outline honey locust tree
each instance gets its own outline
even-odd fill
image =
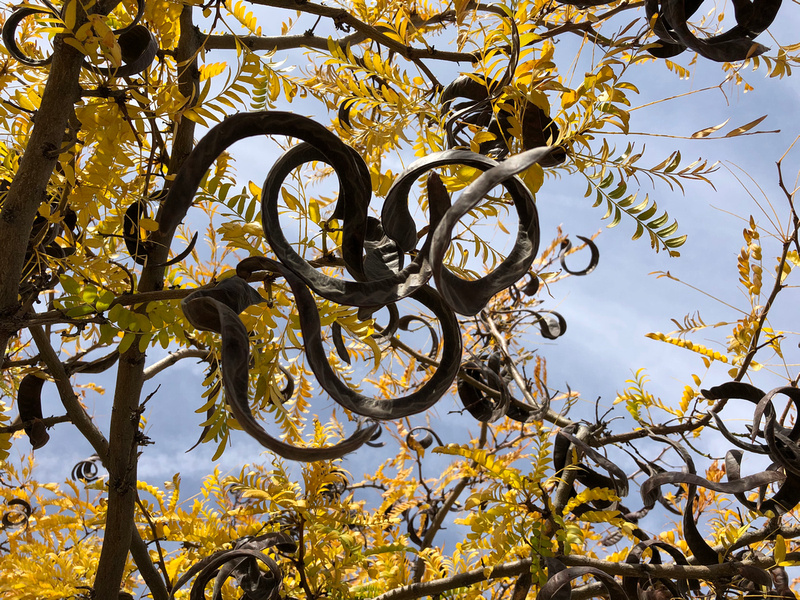
[[[629,133],[636,75],[662,61],[677,78],[687,74],[683,59],[720,62],[726,83],[745,86],[742,69],[752,67],[783,77],[797,61],[794,45],[770,50],[755,40],[777,17],[780,1],[735,2],[732,16],[686,22],[701,6],[693,1],[454,3],[394,2],[325,4],[302,0],[41,2],[5,8],[1,72],[0,343],[2,350],[2,527],[0,589],[7,598],[201,597],[213,579],[213,597],[406,599],[427,596],[540,598],[600,595],[616,598],[793,595],[783,566],[794,560],[792,512],[798,498],[797,433],[771,400],[798,402],[796,373],[786,368],[787,386],[766,393],[744,382],[758,352],[778,355],[788,335],[766,318],[799,256],[793,189],[785,186],[788,222],[773,222],[778,260],[775,283],[767,286],[758,225],[749,223],[739,266],[749,305],[719,353],[687,339],[706,324],[689,319],[675,334],[653,336],[730,365],[732,381],[699,393],[699,381],[675,404],[652,397],[639,375],[619,397],[635,421],[626,433],[611,433],[606,416],[591,422],[569,415],[577,394],[553,392],[534,336],[555,339],[566,330],[565,317],[548,309],[544,287],[592,271],[599,253],[590,237],[574,248],[564,234],[540,244],[535,196],[567,176],[585,181],[587,202],[601,207],[612,224],[625,220],[655,249],[677,256],[684,239],[663,208],[637,192],[641,180],[679,189],[685,181],[707,181],[714,168],[702,161],[685,166],[678,152],[652,158],[634,143],[613,144],[608,136]],[[163,489],[137,479],[137,462],[151,441],[143,434],[144,383],[187,357],[206,361],[205,391],[196,406],[208,416],[199,439],[225,453],[231,429],[244,429],[275,456],[229,477],[211,472],[191,507],[181,502],[179,477]],[[41,484],[30,463],[16,464],[9,450],[44,447],[52,427],[75,427],[97,452],[63,484]],[[479,433],[449,445],[410,421],[453,391]],[[264,184],[238,179],[230,144],[273,135],[286,152],[268,167]],[[685,435],[720,429],[737,449],[698,476]],[[362,482],[347,472],[341,457],[384,442],[391,458]],[[110,422],[99,423],[82,402],[101,373],[114,373]],[[731,397],[756,404],[752,436],[730,433],[718,415]],[[681,523],[649,534],[637,522],[658,503]],[[742,451],[770,456],[774,466],[753,476],[740,474]],[[65,414],[42,415],[44,386],[56,388]],[[489,221],[512,239],[506,250],[478,228]],[[458,521],[470,533],[445,545],[443,530]],[[454,458],[438,471],[431,467],[431,452]],[[318,408],[320,396],[336,399],[336,410]],[[697,513],[711,515],[710,528],[697,528]],[[389,170],[399,157],[410,164],[401,174]],[[623,461],[639,466],[636,478],[619,468]],[[726,133],[737,136],[756,127],[753,121]],[[698,131],[695,137],[717,136],[718,126]],[[632,442],[645,439],[653,444],[639,453]]]

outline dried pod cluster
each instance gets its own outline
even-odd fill
[[[304,141],[285,153],[269,171],[262,189],[262,221],[265,237],[278,260],[253,255],[239,263],[236,276],[187,296],[181,304],[185,315],[196,328],[222,334],[222,380],[232,412],[243,429],[269,449],[285,457],[298,460],[321,460],[342,456],[374,438],[379,427],[374,423],[360,428],[350,438],[328,448],[302,448],[288,445],[271,436],[253,417],[248,398],[249,335],[239,316],[247,307],[266,301],[245,281],[259,270],[283,277],[292,290],[299,315],[307,361],[321,387],[344,408],[370,420],[398,419],[428,410],[449,390],[461,367],[462,339],[456,314],[477,315],[494,295],[527,277],[539,246],[539,223],[533,196],[516,175],[550,155],[551,147],[536,148],[498,162],[485,156],[460,149],[435,153],[413,163],[395,181],[386,196],[380,221],[368,215],[371,185],[368,168],[360,156],[319,123],[291,113],[267,112],[233,115],[211,130],[198,144],[177,175],[162,208],[161,231],[172,232],[177,225],[169,216],[185,213],[207,168],[231,144],[243,138],[264,134],[293,136]],[[425,306],[439,322],[442,343],[441,358],[434,373],[418,390],[400,398],[376,399],[355,391],[340,379],[328,361],[322,336],[319,312],[312,293],[339,304],[361,307],[366,315],[408,297]],[[342,222],[342,258],[351,280],[326,275],[300,256],[285,237],[279,220],[278,201],[283,181],[294,169],[313,160],[331,164],[339,178],[340,194],[333,215]],[[497,185],[506,187],[520,219],[516,242],[509,254],[494,270],[474,281],[462,279],[442,264],[457,223]],[[424,243],[419,246],[417,226],[409,211],[408,197],[414,182],[426,176],[430,221]],[[462,164],[483,171],[461,194],[455,204],[434,169]],[[506,415],[528,421],[541,409],[510,399],[491,411],[490,419]],[[544,335],[552,339],[565,332],[566,324],[560,315],[541,313],[539,317]],[[394,317],[381,336],[409,323]],[[342,359],[350,358],[340,339],[337,350]],[[592,257],[587,274],[597,262],[597,249],[592,245]],[[501,393],[506,384],[487,375]],[[427,284],[435,280],[436,289]]]
[[[617,511],[621,519],[632,524],[630,531],[639,541],[628,553],[626,564],[641,564],[646,551],[650,552],[650,565],[662,565],[662,553],[666,553],[678,565],[720,566],[730,562],[734,575],[711,579],[717,597],[726,597],[729,592],[749,598],[781,597],[795,598],[787,584],[786,573],[782,566],[762,567],[771,560],[748,549],[736,552],[744,546],[736,543],[725,549],[713,547],[704,539],[694,516],[699,487],[734,496],[746,509],[774,518],[793,510],[800,502],[799,462],[800,452],[800,426],[784,427],[779,423],[773,402],[778,395],[786,396],[796,408],[800,407],[800,390],[792,387],[777,388],[767,393],[751,385],[739,382],[730,382],[701,392],[708,399],[717,401],[712,413],[722,434],[738,448],[728,452],[725,460],[727,481],[713,481],[698,475],[690,453],[679,443],[666,437],[650,433],[649,438],[674,450],[685,464],[681,471],[667,471],[654,462],[634,458],[643,472],[651,476],[639,485],[643,508],[633,513],[618,501],[592,500],[582,504],[568,503],[569,511],[578,516],[589,511]],[[568,582],[589,574],[604,584],[611,598],[659,600],[670,598],[690,598],[700,596],[700,580],[684,577],[623,576],[621,585],[603,571],[581,567],[566,567],[555,559],[547,559],[549,580],[540,590],[538,600],[560,597],[569,600]],[[553,450],[553,465],[556,476],[569,486],[568,497],[577,497],[574,481],[592,489],[609,489],[620,499],[628,493],[628,477],[613,460],[598,452],[576,434],[577,425],[561,429],[556,438]],[[638,526],[638,522],[658,501],[669,511],[681,515],[683,537],[691,554],[691,559],[677,547],[660,540],[653,539]],[[748,442],[730,432],[718,414],[730,399],[744,399],[756,405]],[[741,476],[741,464],[744,451],[767,455],[774,461],[765,471],[747,476]],[[682,512],[664,498],[660,490],[667,485],[686,486],[677,493],[685,498]],[[570,458],[573,451],[597,465],[604,473],[581,461],[574,463]],[[616,543],[622,536],[611,533],[603,543],[609,545]],[[763,536],[774,535],[780,525],[774,521]],[[767,497],[770,485],[779,485],[776,492]],[[758,491],[755,499],[747,495],[754,491]]]

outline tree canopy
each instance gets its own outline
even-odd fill
[[[788,348],[798,342],[791,322],[779,323],[773,307],[793,292],[792,271],[800,262],[795,192],[777,152],[780,197],[765,199],[765,226],[750,216],[737,264],[744,301],[725,321],[708,325],[697,313],[675,322],[677,330],[648,336],[694,353],[704,368],[726,364],[727,378],[712,381],[693,374],[681,397],[663,400],[649,390],[646,372],[637,370],[608,408],[578,409],[581,393],[548,384],[545,341],[564,336],[570,319],[550,299],[565,279],[590,275],[602,257],[596,236],[563,233],[543,240],[537,199],[567,178],[578,181],[606,225],[631,228],[633,249],[679,256],[686,237],[648,186],[674,194],[695,181],[713,185],[717,164],[648,152],[636,131],[633,100],[654,73],[684,79],[697,62],[720,63],[711,87],[757,92],[745,76],[750,69],[777,79],[791,74],[800,44],[762,39],[787,10],[778,0],[740,0],[711,7],[697,0],[468,2],[260,0],[64,0],[40,0],[4,9],[0,73],[0,387],[0,590],[5,598],[236,598],[271,600],[460,598],[663,600],[671,598],[795,598],[786,569],[800,559],[795,511],[800,499],[800,374]],[[136,468],[151,443],[143,414],[159,396],[145,387],[187,359],[204,363],[203,393],[194,407],[206,416],[196,444],[212,444],[216,460],[230,448],[231,431],[242,430],[269,451],[267,461],[227,475],[210,466],[199,495],[187,500],[179,475],[162,487],[139,479]],[[49,442],[52,428],[76,428],[95,454],[65,471],[63,484],[38,479],[32,456]],[[230,146],[269,137],[276,151],[254,150],[266,164],[254,181]],[[757,133],[761,119],[703,127],[691,139],[734,138]],[[91,415],[86,400],[101,379],[114,382],[109,419]],[[383,464],[363,477],[348,470],[348,456],[381,452]],[[54,386],[64,410],[44,415],[42,394]],[[457,441],[442,435],[450,420],[475,424]],[[728,452],[703,452],[696,440],[716,435]],[[769,374],[767,391],[750,378],[759,369]],[[429,414],[454,397],[458,409]],[[733,415],[753,421],[737,430]]]

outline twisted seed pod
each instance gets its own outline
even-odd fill
[[[419,426],[412,429],[407,433],[405,441],[406,441],[406,445],[410,446],[413,444],[418,444],[423,449],[427,449],[433,445],[434,438],[438,446],[444,446],[444,444],[436,432],[430,428],[422,426]],[[423,430],[426,434],[419,439],[415,434]]]
[[[653,23],[653,30],[657,37],[659,46],[649,49],[650,53],[658,57],[666,58],[674,56],[688,48],[710,60],[718,62],[735,62],[763,54],[769,48],[752,40],[768,28],[776,17],[782,0],[739,0],[734,3],[734,11],[737,24],[726,32],[703,39],[696,37],[686,22],[702,4],[697,0],[647,0],[645,6],[649,22]]]
[[[39,67],[48,65],[52,60],[52,55],[49,55],[42,59],[33,59],[24,54],[17,43],[15,34],[17,28],[24,18],[36,14],[46,14],[52,18],[53,16],[57,17],[60,15],[56,9],[48,4],[47,7],[36,8],[28,6],[18,8],[11,13],[6,20],[3,26],[2,33],[3,44],[10,55],[16,60],[24,65],[34,67]]]
[[[98,469],[97,464],[100,458],[96,453],[88,458],[77,463],[73,468],[71,472],[71,479],[78,481],[82,481],[85,483],[90,483],[98,479]]]
[[[205,597],[205,587],[214,579],[212,598],[220,598],[221,588],[226,580],[233,577],[249,600],[275,600],[278,596],[282,579],[282,573],[275,560],[264,552],[273,547],[283,552],[292,553],[296,552],[296,543],[285,533],[270,533],[256,537],[247,537],[236,541],[233,549],[216,552],[195,564],[177,580],[169,596],[170,600],[174,598],[177,591],[195,577],[190,593],[191,600],[199,600]],[[266,572],[259,569],[259,562],[266,566]]]
[[[222,338],[222,365],[223,383],[231,410],[242,429],[267,448],[288,459],[308,462],[338,458],[358,448],[373,435],[376,425],[359,430],[348,439],[338,444],[324,448],[302,448],[285,443],[272,436],[258,424],[251,411],[248,400],[249,336],[238,314],[251,305],[263,301],[260,295],[241,278],[234,276],[219,283],[212,289],[195,291],[180,303],[185,316],[198,329],[212,331],[220,334]]]
[[[580,276],[588,275],[595,269],[599,262],[599,251],[596,245],[591,239],[583,236],[576,236],[582,241],[589,246],[591,254],[589,263],[587,267],[581,270],[572,270],[566,266],[566,257],[572,247],[572,243],[568,238],[562,241],[559,253],[559,258],[562,269],[571,275]]]
[[[0,521],[1,529],[7,531],[13,531],[21,529],[27,529],[29,519],[32,514],[32,507],[26,500],[19,498],[13,498],[7,502],[5,511]]]
[[[248,404],[248,334],[237,314],[250,304],[263,301],[244,281],[258,271],[268,271],[271,277],[283,277],[292,290],[297,308],[307,361],[322,388],[339,404],[351,412],[376,420],[398,419],[429,409],[446,393],[458,373],[462,348],[460,329],[455,314],[474,315],[481,311],[493,295],[513,285],[527,275],[539,246],[539,223],[533,196],[516,175],[547,158],[551,147],[532,149],[500,163],[476,153],[455,150],[436,153],[415,162],[395,180],[386,196],[380,220],[368,215],[371,188],[369,170],[360,156],[320,124],[291,113],[267,112],[233,115],[207,133],[180,168],[160,209],[158,239],[170,239],[191,204],[201,179],[218,155],[238,140],[257,135],[286,135],[304,140],[282,155],[269,171],[262,189],[262,225],[267,240],[278,260],[253,255],[236,266],[238,276],[190,295],[181,303],[186,317],[196,327],[222,334],[223,384],[233,412],[243,429],[267,447],[284,456],[302,460],[318,460],[340,456],[377,436],[377,424],[360,430],[345,442],[326,449],[296,448],[281,444],[256,423]],[[389,307],[390,321],[379,335],[386,338],[416,318],[430,329],[433,343],[429,356],[434,359],[439,343],[438,335],[426,319],[399,316],[395,303],[408,297],[426,306],[440,322],[441,346],[437,369],[416,391],[400,398],[374,399],[356,392],[340,379],[329,363],[322,340],[319,312],[311,292],[330,301],[359,308],[359,318],[366,319],[380,307]],[[329,276],[297,254],[281,229],[278,207],[282,184],[294,169],[313,160],[328,163],[339,177],[340,194],[331,217],[341,221],[343,263],[351,279]],[[506,258],[488,275],[473,281],[462,280],[442,264],[457,223],[497,185],[505,186],[519,215],[518,240]],[[408,196],[418,177],[427,176],[429,219],[425,241],[419,249],[417,228],[408,208]],[[452,204],[449,194],[434,169],[462,164],[483,171]],[[565,332],[566,323],[561,315],[544,311],[535,313],[544,336],[552,340]],[[526,422],[540,415],[513,399],[504,403],[510,417]],[[350,359],[338,324],[332,325],[333,342],[342,361]],[[412,260],[405,265],[405,253],[412,254]],[[436,290],[426,284],[433,277]]]

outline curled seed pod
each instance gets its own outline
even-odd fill
[[[623,539],[624,535],[621,530],[617,529],[609,534],[602,538],[600,542],[603,546],[611,546],[617,543]]]
[[[40,7],[25,6],[15,9],[3,24],[2,35],[3,43],[9,54],[17,61],[27,66],[35,67],[46,66],[52,61],[52,55],[49,55],[42,59],[34,59],[24,54],[20,48],[16,40],[16,30],[19,25],[26,17],[38,14],[46,14],[49,18],[56,17],[60,17],[58,11],[51,6],[45,7]]]
[[[300,323],[307,360],[320,385],[335,401],[348,410],[373,420],[393,420],[419,413],[433,406],[448,390],[458,372],[461,352],[461,337],[457,319],[438,294],[430,287],[424,286],[414,292],[412,298],[433,312],[440,324],[443,338],[442,358],[438,369],[416,390],[398,398],[374,398],[359,393],[343,382],[329,364],[326,350],[322,341],[319,309],[308,288],[287,268],[265,257],[250,257],[239,264],[238,269],[241,275],[264,268],[281,272],[292,289],[300,318]]]
[[[546,339],[554,340],[566,333],[567,327],[566,321],[562,315],[555,311],[536,311],[533,313],[536,317],[542,336]]]
[[[136,0],[136,12],[131,22],[126,26],[119,29],[114,30],[114,34],[118,36],[122,36],[129,31],[138,26],[141,20],[144,15],[145,5],[145,0]]]
[[[457,383],[457,389],[461,402],[473,417],[482,422],[493,422],[505,416],[510,406],[511,398],[505,380],[494,370],[475,360],[469,360],[462,364],[463,371],[473,379],[497,391],[500,395],[499,400],[492,397],[460,377]]]
[[[423,546],[423,539],[432,525],[431,517],[436,513],[432,506],[421,510],[415,507],[409,510],[406,515],[407,521],[407,532],[411,541],[419,546]],[[422,525],[418,528],[416,522],[419,516],[422,521]]]
[[[382,436],[383,429],[379,427],[375,431],[371,438],[365,444],[370,447],[377,448],[384,447],[386,442],[380,441],[376,441]]]
[[[335,445],[323,448],[302,448],[288,444],[270,435],[256,420],[249,405],[248,394],[249,335],[238,314],[252,305],[263,302],[261,296],[238,275],[224,280],[211,289],[197,290],[182,300],[181,306],[185,316],[193,326],[199,329],[219,333],[222,340],[222,377],[227,399],[233,414],[241,428],[265,447],[290,460],[313,461],[337,458],[359,447],[371,437],[377,425],[360,428],[348,439]],[[312,297],[310,302],[316,306]]]
[[[795,406],[795,410],[800,410],[800,389],[786,386],[774,389],[764,395],[757,405],[754,414],[751,436],[752,442],[758,434],[761,421],[766,419],[763,436],[767,442],[770,457],[782,467],[786,473],[800,477],[800,435],[800,423],[795,422],[791,430],[787,430],[778,424],[776,413],[772,404],[773,398],[779,394],[787,396]]]
[[[265,551],[273,547],[282,552],[291,553],[296,552],[296,545],[290,537],[284,533],[269,533],[255,538],[247,537],[236,541],[233,549],[220,551],[196,563],[176,581],[169,598],[173,599],[177,591],[196,576],[189,595],[193,600],[205,597],[205,587],[214,579],[212,598],[221,598],[221,587],[229,578],[234,578],[247,597],[256,600],[274,600],[278,597],[283,575],[278,565]],[[266,571],[260,570],[259,562],[266,566]]]
[[[286,382],[285,386],[281,390],[281,395],[283,399],[283,402],[288,402],[293,396],[296,384],[294,377],[289,370],[282,366],[283,365],[278,365],[279,370],[283,373],[286,378]]]
[[[112,77],[123,77],[135,75],[146,69],[153,61],[157,55],[159,47],[158,42],[152,32],[142,25],[136,24],[127,28],[118,37],[122,59],[124,64],[119,67],[98,67],[85,63],[87,67],[101,74]]]
[[[460,76],[443,89],[441,97],[442,115],[447,117],[444,124],[449,148],[470,147],[470,139],[465,134],[472,126],[484,129],[494,135],[494,139],[479,143],[478,153],[499,158],[505,157],[511,150],[509,143],[512,139],[512,118],[516,112],[520,112],[522,128],[522,146],[524,150],[550,146],[558,141],[560,134],[559,128],[543,109],[532,102],[513,99],[503,104],[512,107],[513,112],[503,105],[495,111],[491,102],[500,96],[498,82],[488,83],[483,75],[472,74]],[[564,148],[553,147],[549,155],[541,159],[539,164],[544,167],[558,166],[567,158]],[[468,101],[453,104],[457,97]]]
[[[397,327],[405,331],[410,331],[410,324],[415,321],[422,323],[427,329],[431,338],[431,347],[427,355],[429,357],[433,359],[437,355],[439,344],[438,334],[436,330],[426,318],[415,315],[405,315],[397,320]]]
[[[6,509],[3,514],[1,522],[3,531],[13,531],[21,529],[27,529],[29,519],[32,514],[32,509],[30,505],[26,500],[19,498],[13,498],[7,502]]]
[[[410,447],[417,445],[424,450],[432,446],[434,439],[440,447],[441,446],[445,445],[435,431],[427,427],[419,426],[412,429],[407,433],[405,441],[406,445]],[[414,434],[419,431],[424,431],[425,435],[419,438]]]
[[[541,285],[541,281],[538,276],[534,273],[528,273],[528,282],[522,287],[521,291],[528,296],[534,296],[538,291]]]
[[[628,478],[624,471],[615,463],[610,460],[580,439],[571,434],[569,431],[561,430],[558,435],[564,436],[574,445],[579,449],[582,454],[592,460],[609,473],[611,485],[615,490],[620,498],[627,495],[629,490]],[[588,486],[593,487],[592,482],[585,480]],[[583,475],[579,472],[578,476],[579,480]]]
[[[726,32],[703,39],[696,37],[686,20],[698,9],[701,3],[696,0],[648,0],[645,4],[648,19],[653,25],[653,32],[657,35],[659,45],[648,50],[655,56],[667,58],[678,54],[687,49],[691,49],[707,59],[718,62],[734,62],[760,55],[769,49],[765,46],[752,40],[768,28],[776,17],[782,0],[761,0],[737,2],[733,5],[737,24]]]
[[[128,253],[137,264],[143,265],[147,263],[148,257],[153,250],[153,242],[142,235],[140,224],[141,219],[149,219],[149,210],[146,200],[139,198],[128,207],[123,220],[123,237]],[[166,262],[152,265],[152,267],[167,267],[182,261],[191,254],[197,242],[199,234],[195,233],[186,248],[180,253]],[[149,199],[161,201],[166,197],[166,192],[161,189],[150,194]]]
[[[357,99],[351,98],[344,100],[339,106],[337,112],[338,120],[341,127],[346,130],[348,129],[352,129],[352,125],[350,119],[350,114],[351,110],[357,103]]]
[[[78,481],[82,481],[85,483],[90,483],[98,479],[98,469],[97,464],[100,458],[96,453],[88,458],[77,463],[73,468],[71,474],[71,479]]]
[[[565,239],[561,242],[561,246],[559,254],[559,258],[562,269],[566,272],[572,275],[579,276],[587,275],[595,269],[599,261],[599,251],[595,243],[589,238],[582,236],[576,236],[582,241],[589,246],[591,254],[589,265],[585,268],[581,270],[572,270],[566,266],[566,257],[572,247],[572,243],[569,239]]]
[[[776,493],[770,499],[765,499],[768,483],[759,486],[757,503],[752,501],[742,492],[735,492],[734,494],[738,501],[751,510],[756,510],[762,513],[771,512],[776,515],[782,515],[787,513],[800,503],[800,479],[792,473],[787,473],[786,478]],[[727,452],[725,461],[726,469],[726,476],[729,482],[735,482],[741,480],[741,463],[743,454],[740,450],[732,449]],[[767,468],[766,472],[777,472],[778,466],[774,463]]]
[[[388,339],[395,335],[398,327],[399,319],[399,312],[395,303],[385,305],[389,313],[389,322],[384,326],[376,325],[377,332],[372,336],[377,340]],[[359,309],[358,314],[359,319],[363,321],[372,318],[374,311],[370,311],[367,307]]]
[[[376,432],[375,426],[360,431],[346,443],[324,451],[282,446],[256,423],[248,404],[248,335],[238,314],[251,303],[260,302],[243,282],[259,271],[269,272],[271,278],[283,277],[291,288],[297,307],[307,361],[323,389],[345,409],[373,420],[398,419],[427,410],[449,389],[461,365],[462,340],[456,314],[477,315],[495,294],[510,287],[528,273],[538,250],[540,229],[534,198],[517,174],[548,159],[553,148],[539,146],[499,163],[476,153],[454,150],[433,154],[415,162],[397,178],[385,197],[380,221],[370,215],[370,172],[363,158],[322,125],[285,111],[236,114],[215,127],[199,142],[176,175],[160,211],[159,232],[174,232],[194,197],[204,175],[218,155],[238,140],[261,135],[281,135],[301,139],[274,164],[263,184],[261,220],[266,239],[280,262],[254,255],[236,266],[241,285],[228,279],[212,290],[200,290],[183,300],[184,313],[196,328],[221,333],[223,341],[223,384],[234,415],[245,430],[266,446],[287,457],[310,461],[338,457],[371,439]],[[401,321],[394,303],[412,297],[436,316],[442,348],[438,367],[419,389],[401,398],[370,398],[351,389],[331,368],[322,335],[318,301],[311,293],[328,301],[358,308],[362,319],[385,307],[389,310],[391,320],[381,335],[388,336],[412,319]],[[339,178],[339,198],[330,218],[341,222],[341,260],[350,278],[330,274],[298,254],[281,229],[279,205],[283,183],[298,166],[319,160],[331,166]],[[455,226],[498,185],[502,185],[513,202],[519,218],[517,242],[507,257],[486,276],[476,280],[462,279],[444,265],[444,257],[452,244]],[[484,171],[462,191],[455,204],[435,170],[461,165]],[[410,193],[420,178],[425,176],[430,222],[420,233],[408,207]],[[546,312],[536,314],[544,336],[552,339],[564,333],[567,324],[559,314]],[[512,51],[506,75],[497,80],[498,91],[509,82],[518,61],[519,39],[512,21]],[[540,413],[511,401],[516,419],[527,421]],[[334,327],[333,341],[343,359],[341,329]],[[347,102],[340,115],[345,127],[352,107]],[[410,254],[412,263],[404,265],[404,254]],[[433,277],[436,289],[427,284]]]
[[[660,486],[664,484],[684,484],[688,486],[686,503],[683,513],[683,527],[685,539],[689,548],[699,563],[705,565],[719,563],[718,553],[708,545],[698,529],[694,517],[694,503],[697,497],[697,487],[700,486],[718,492],[735,494],[742,493],[755,488],[786,479],[783,473],[766,471],[724,483],[711,481],[697,475],[691,456],[680,444],[661,436],[651,435],[651,439],[667,443],[674,447],[686,464],[685,472],[670,472],[658,473],[642,483],[640,491],[645,507],[649,508],[653,506],[656,500]]]
[[[561,133],[559,127],[542,108],[529,101],[523,106],[522,125],[522,143],[525,150],[548,146],[553,147],[549,154],[538,163],[543,167],[553,167],[563,163],[567,156],[566,150],[559,146],[554,146],[559,140]]]
[[[123,221],[123,237],[128,253],[136,263],[142,265],[146,264],[148,255],[152,249],[152,243],[142,238],[140,224],[141,218],[149,218],[149,211],[146,201],[140,198],[133,202],[128,208],[125,213]]]

